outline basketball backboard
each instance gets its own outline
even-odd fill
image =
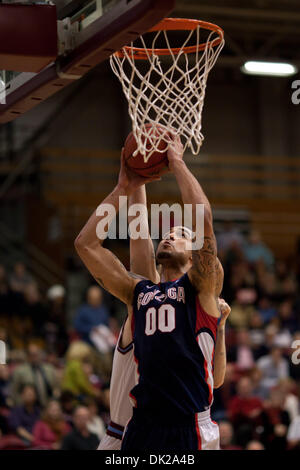
[[[135,38],[142,34],[171,12],[175,4],[175,0],[114,0],[54,0],[57,20],[57,57],[39,72],[29,72],[10,70],[1,70],[1,43],[3,39],[0,32],[0,123],[11,121],[61,89],[79,79],[97,65],[106,59],[114,52],[130,42]],[[45,2],[44,6],[49,6],[49,2]],[[39,1],[39,8],[44,4]],[[22,23],[26,25],[26,17]],[[32,2],[30,8],[34,8]],[[25,3],[21,4],[24,8]]]

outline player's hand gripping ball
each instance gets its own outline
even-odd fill
[[[141,176],[148,177],[158,176],[164,173],[168,172],[168,158],[167,153],[168,149],[168,145],[165,140],[161,139],[158,145],[159,150],[162,150],[162,152],[155,151],[150,157],[148,161],[145,163],[143,155],[139,152],[135,157],[133,155],[137,148],[137,144],[132,131],[126,139],[124,146],[124,152],[126,164],[130,169]],[[150,136],[153,132],[158,140],[162,134],[166,134],[166,130],[162,125],[157,125],[153,128],[152,124],[146,124],[145,126],[146,130],[151,128]],[[146,147],[150,149],[152,145],[150,137],[146,143]],[[168,138],[172,139],[171,133],[167,133]]]

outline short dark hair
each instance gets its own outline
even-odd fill
[[[88,410],[87,406],[83,404],[77,404],[74,408],[72,412],[72,416],[74,417],[78,410],[78,409],[83,408],[87,410]]]

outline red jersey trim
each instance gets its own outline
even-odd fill
[[[198,420],[198,416],[196,412],[195,417],[195,422],[197,437],[198,444],[197,446],[197,450],[202,450],[202,443],[201,438],[199,425]]]
[[[196,324],[195,333],[197,333],[200,329],[205,328],[209,328],[209,329],[212,333],[215,341],[216,341],[216,337],[217,329],[218,318],[208,314],[202,307],[199,300],[198,295],[196,295]]]

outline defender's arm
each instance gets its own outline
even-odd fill
[[[139,219],[142,226],[139,231],[144,233],[147,238],[141,238],[135,239],[130,236],[130,271],[140,275],[150,280],[155,283],[159,282],[160,278],[156,269],[155,254],[152,240],[149,234],[149,229],[147,213],[146,189],[144,184],[136,190],[129,198],[129,213],[132,206],[136,204],[142,205],[145,209],[140,215]],[[134,215],[128,215],[129,224],[134,219]]]
[[[155,256],[153,244],[149,234],[148,219],[145,211],[140,218],[142,226],[140,229],[140,233],[143,229],[145,236],[147,232],[148,237],[135,239],[130,236],[130,271],[144,277],[155,283],[159,282],[160,278],[156,269]],[[125,322],[122,335],[120,339],[120,346],[124,348],[132,342],[131,317],[131,310],[128,306],[128,312],[129,314]],[[145,186],[141,186],[129,197],[129,209],[134,204],[142,204],[147,210],[146,197],[146,190]],[[129,223],[135,218],[132,214],[128,216]]]
[[[218,326],[217,331],[217,336],[215,348],[214,361],[214,372],[213,376],[214,380],[214,388],[218,388],[222,386],[224,382],[227,361],[226,358],[225,331],[225,327],[226,321],[230,313],[231,309],[229,305],[222,299],[219,299],[219,305],[221,313],[221,319]]]

